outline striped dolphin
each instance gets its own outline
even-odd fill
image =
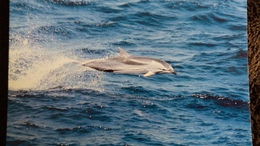
[[[89,63],[83,63],[83,66],[89,67],[96,70],[106,72],[112,72],[126,74],[142,74],[146,77],[151,76],[155,74],[164,73],[177,74],[172,67],[172,66],[164,61],[157,59],[147,57],[135,56],[132,55],[128,53],[124,50],[118,46],[118,50],[120,51],[120,54],[114,57],[110,58],[106,58],[93,60],[88,62]]]

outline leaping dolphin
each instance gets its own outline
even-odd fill
[[[83,63],[83,66],[89,67],[96,70],[106,72],[111,72],[127,74],[142,74],[146,77],[154,75],[154,74],[165,73],[177,74],[172,67],[172,66],[164,61],[152,58],[136,56],[131,55],[121,48],[119,46],[118,49],[121,52],[118,56],[110,58],[105,58],[101,59],[93,60],[87,63]]]

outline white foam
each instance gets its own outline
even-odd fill
[[[30,41],[26,39],[18,41],[20,43],[12,44],[10,45],[9,54],[9,90],[45,90],[59,86],[63,88],[77,88],[90,89],[102,91],[103,74],[98,72],[86,72],[87,68],[81,65],[79,60],[74,58],[78,58],[72,54],[66,55],[60,51],[48,51],[51,49],[42,48],[34,44],[30,44]],[[59,50],[61,49],[54,48],[51,50]]]

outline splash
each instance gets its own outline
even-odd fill
[[[59,87],[63,89],[79,88],[84,89],[92,89],[102,91],[103,74],[98,72],[88,72],[88,69],[80,65],[79,61],[76,56],[72,54],[67,55],[60,51],[51,51],[48,49],[39,46],[34,43],[30,43],[30,40],[26,39],[21,40],[13,44],[11,43],[9,51],[9,90],[47,90],[53,88]],[[60,50],[54,48],[51,50]]]

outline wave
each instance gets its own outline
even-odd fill
[[[54,4],[62,5],[63,6],[86,6],[94,4],[90,1],[82,0],[43,0]]]
[[[214,24],[219,23],[224,24],[222,23],[228,22],[228,18],[223,17],[225,16],[220,16],[211,12],[209,13],[201,14],[193,16],[191,18],[192,21],[199,22],[202,24]]]
[[[33,2],[34,1],[26,2],[18,1],[20,2],[14,2],[10,3],[10,14],[13,15],[13,14],[26,15],[28,11],[31,11],[35,13],[42,13],[43,9],[44,11],[44,6],[42,6],[38,4]]]
[[[99,23],[94,23],[90,24],[92,23],[88,23],[78,20],[76,21],[73,22],[73,23],[80,26],[89,27],[105,27],[114,26],[118,23],[114,22],[105,22],[103,21]]]
[[[203,46],[210,47],[215,47],[219,44],[214,43],[204,42],[191,42],[187,44],[190,45],[191,45],[199,47]]]
[[[235,54],[230,58],[233,59],[247,59],[248,57],[248,51],[246,50],[239,49],[239,50],[235,52]]]
[[[30,37],[33,38],[33,41],[36,42],[36,40],[41,41],[46,41],[46,40],[51,38],[53,37],[51,36],[56,37],[59,39],[72,39],[74,35],[75,36],[74,32],[69,30],[69,29],[65,27],[67,26],[57,26],[51,25],[53,26],[40,26],[32,30],[30,34]],[[46,36],[45,38],[39,38],[39,34]]]
[[[245,108],[248,110],[249,108],[249,103],[245,101],[236,99],[231,99],[227,97],[215,95],[206,94],[202,94],[196,93],[197,94],[192,94],[192,97],[198,98],[202,99],[206,101],[212,101],[217,105],[224,107],[226,107]]]

